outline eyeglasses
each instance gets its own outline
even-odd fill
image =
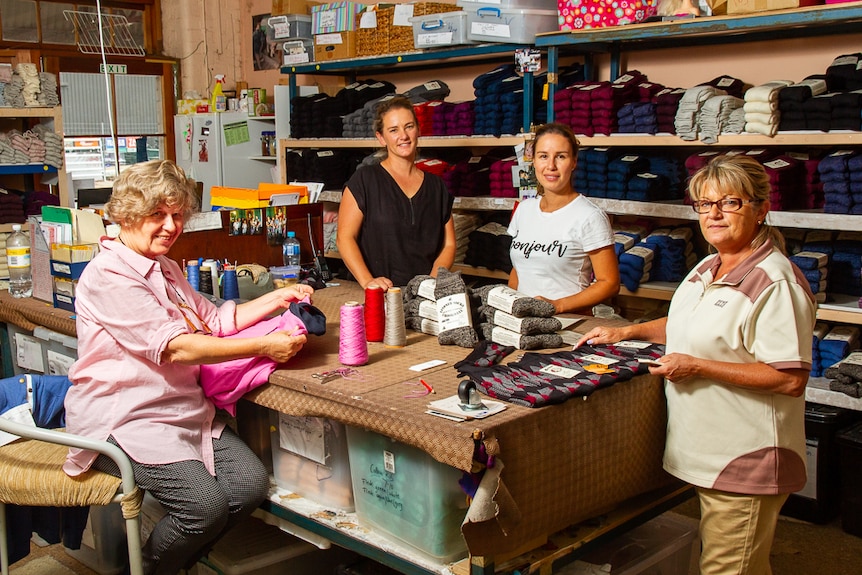
[[[173,289],[177,296],[178,300],[174,302],[179,309],[192,333],[202,332],[206,335],[211,335],[213,331],[194,309],[186,303],[183,297],[175,285],[169,282],[167,282]],[[185,310],[191,312],[198,321],[201,327],[197,327],[189,318]]]
[[[740,210],[743,205],[751,203],[758,203],[762,200],[743,200],[739,198],[723,198],[717,201],[699,200],[693,202],[692,207],[694,211],[700,214],[705,214],[710,212],[713,205],[717,206],[721,212],[735,212]]]

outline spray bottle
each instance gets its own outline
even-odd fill
[[[214,77],[216,82],[212,92],[211,107],[214,112],[223,112],[227,111],[227,100],[224,94],[223,89],[225,78],[224,74],[216,74]]]

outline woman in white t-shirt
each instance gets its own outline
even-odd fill
[[[550,123],[539,127],[534,138],[533,168],[541,190],[538,197],[525,200],[518,205],[507,231],[513,237],[510,254],[513,266],[508,285],[524,294],[553,303],[558,313],[578,311],[589,313],[593,306],[619,293],[620,279],[612,228],[606,214],[574,189],[571,179],[577,162],[578,140],[570,128],[564,124]]]

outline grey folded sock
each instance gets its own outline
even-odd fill
[[[436,321],[438,320],[436,309],[436,302],[420,296],[418,296],[404,303],[405,315],[408,315],[422,317]]]
[[[838,370],[839,374],[848,376],[858,381],[862,380],[862,365],[848,361],[846,357],[845,359],[838,363]]]
[[[424,318],[416,316],[407,316],[405,319],[405,324],[407,328],[416,331],[430,335],[435,336],[439,335],[439,325],[437,322]]]
[[[851,383],[843,383],[838,380],[831,380],[829,383],[829,390],[843,393],[851,397],[858,398],[862,397],[862,383],[855,381]]]
[[[470,319],[470,302],[467,288],[459,272],[452,272],[441,266],[438,271],[435,289],[435,299],[438,303],[438,317],[441,322],[445,314],[441,314],[440,306],[440,300],[454,295],[463,294],[463,303],[466,309],[460,310],[466,313],[466,317]],[[438,342],[442,345],[457,345],[463,347],[472,348],[479,339],[475,329],[470,325],[463,326],[441,331],[438,337]]]
[[[404,294],[405,304],[410,299],[417,297],[420,291],[420,287],[424,281],[429,280],[433,283],[435,279],[431,276],[426,274],[427,275],[418,275],[410,280],[404,290]]]
[[[519,318],[528,317],[538,317],[547,318],[556,315],[556,310],[551,303],[524,295],[502,284],[477,287],[473,292],[480,297],[483,305],[494,307]],[[498,305],[493,305],[496,298],[489,304],[488,300],[489,294],[493,289],[512,296],[510,309],[504,309]]]
[[[550,349],[562,347],[563,343],[562,337],[558,334],[554,333],[550,333],[531,335],[523,335],[515,333],[490,323],[482,323],[480,327],[485,338],[490,341],[504,345],[512,345],[521,350]]]
[[[554,333],[563,328],[559,319],[552,317],[547,318],[530,316],[519,318],[490,306],[481,306],[479,310],[487,321],[495,325],[500,326],[523,335],[528,335]]]

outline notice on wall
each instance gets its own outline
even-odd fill
[[[250,141],[248,122],[237,122],[227,124],[223,127],[226,146],[230,146],[247,143]]]

